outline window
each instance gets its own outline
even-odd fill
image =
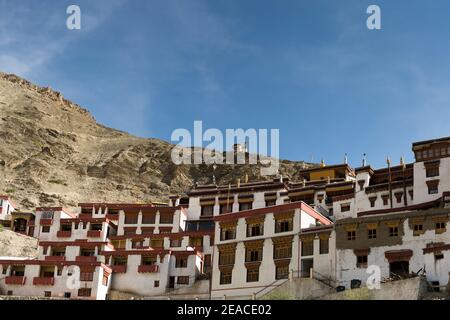
[[[385,206],[389,204],[389,195],[382,195],[383,205],[385,205]]]
[[[127,265],[127,258],[125,257],[120,257],[118,256],[113,258],[113,265],[116,266],[123,265]]]
[[[435,253],[434,258],[435,256],[435,260],[440,260],[444,258],[444,255],[441,253]]]
[[[444,222],[436,222],[435,227],[435,232],[438,233],[444,233],[446,230],[446,223]]]
[[[271,206],[275,206],[276,205],[276,201],[275,199],[273,200],[266,200],[265,202],[265,206],[267,207]]]
[[[346,212],[350,211],[350,204],[341,204],[341,212]]]
[[[220,207],[220,214],[224,214],[232,212],[232,203],[227,203],[229,204],[221,204]]]
[[[127,214],[125,215],[125,219],[124,223],[127,224],[137,224],[138,222],[138,215],[134,214]]]
[[[426,168],[426,177],[432,177],[439,176],[439,167],[436,166],[432,167]]]
[[[53,219],[53,212],[42,212],[41,219]]]
[[[80,275],[80,281],[93,281],[93,279],[94,273],[92,272],[81,272]]]
[[[145,224],[155,224],[155,214],[143,214],[142,217],[142,223]]]
[[[389,227],[389,235],[390,237],[394,237],[398,236],[398,227]]]
[[[285,266],[277,266],[276,269],[276,280],[284,279],[288,279],[289,275],[289,266],[287,265]]]
[[[163,248],[163,239],[151,239],[150,244],[151,247],[154,248]]]
[[[377,197],[372,197],[370,198],[369,199],[370,203],[370,207],[375,207],[375,205]]]
[[[347,234],[347,238],[349,241],[356,240],[356,231],[352,230],[354,231],[348,231]]]
[[[291,218],[289,219],[277,219],[275,225],[275,233],[278,233],[292,231],[293,227],[293,219]]]
[[[203,245],[203,237],[190,237],[189,240],[189,246],[192,247],[202,247]]]
[[[78,291],[78,296],[81,297],[90,297],[91,295],[91,288],[80,288]]]
[[[50,231],[50,226],[42,226],[41,232],[44,233],[49,233]]]
[[[224,251],[219,253],[219,265],[231,265],[235,263],[235,252],[233,251]]]
[[[252,269],[247,269],[247,282],[258,282],[259,280],[259,268],[250,268]]]
[[[301,255],[304,256],[308,256],[313,255],[314,248],[313,244],[313,240],[308,240],[306,241],[302,240],[301,245]]]
[[[140,241],[136,240],[132,240],[132,248],[134,249],[139,248],[143,246],[143,242],[142,240]]]
[[[155,280],[154,283],[154,287],[159,287],[160,283],[158,280]]]
[[[12,290],[8,290],[7,293],[8,296],[12,296],[13,295],[13,291]]]
[[[368,238],[371,239],[376,239],[377,237],[377,229],[373,228],[372,229],[368,229]]]
[[[204,217],[209,216],[207,217],[212,216],[213,216],[213,214],[214,206],[212,205],[206,205],[201,207],[201,216]]]
[[[160,213],[160,223],[163,224],[171,224],[173,223],[174,215],[173,213]]]
[[[397,193],[394,194],[396,198],[396,202],[399,203],[403,202],[402,201],[403,193],[401,192]]]
[[[69,299],[71,298],[71,293],[69,292],[65,292],[64,294],[64,298]]]
[[[5,275],[7,274],[7,266],[5,265],[3,265],[2,274]]]
[[[320,254],[328,254],[329,252],[329,239],[327,238],[325,239],[320,239],[320,244],[319,242],[320,248]]]
[[[176,261],[175,267],[178,268],[187,268],[187,263],[188,261],[186,257],[178,257],[177,256]]]
[[[239,211],[247,210],[251,210],[252,208],[252,202],[246,202],[244,203],[239,203]]]
[[[220,274],[220,284],[222,285],[227,284],[231,284],[232,282],[232,272],[231,270],[227,271],[229,270],[225,271],[221,271]]]
[[[263,255],[263,249],[262,247],[260,248],[256,248],[246,249],[246,262],[253,262],[262,261]]]
[[[359,268],[363,268],[367,267],[368,257],[367,255],[358,255],[357,258],[357,267]]]
[[[247,224],[247,237],[251,237],[264,235],[263,234],[263,223],[249,223],[251,224]]]
[[[235,239],[236,237],[236,226],[232,226],[234,227],[225,227],[221,228],[221,239],[222,241]]]
[[[170,242],[170,247],[181,247],[182,241],[182,239],[171,239]]]
[[[178,276],[177,279],[177,284],[182,285],[188,285],[189,283],[189,276]]]
[[[142,256],[141,261],[141,265],[156,265],[157,262],[155,257],[153,256]]]
[[[428,186],[428,194],[437,194],[439,192],[438,189],[438,184],[436,183],[429,183]]]
[[[61,231],[71,231],[72,227],[71,224],[62,224],[61,227]]]
[[[291,258],[292,254],[292,243],[286,243],[282,244],[275,244],[274,247],[274,259],[280,259]]]
[[[51,291],[45,291],[44,294],[45,297],[51,297]]]
[[[414,224],[413,235],[416,236],[421,235],[423,232],[423,225],[421,224]]]

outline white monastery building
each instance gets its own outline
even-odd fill
[[[279,176],[264,182],[237,182],[227,185],[197,185],[184,196],[171,196],[167,204],[80,203],[75,210],[58,207],[36,208],[35,212],[20,212],[8,196],[0,196],[0,223],[14,231],[37,238],[39,242],[37,259],[11,257],[0,259],[0,294],[8,295],[101,300],[129,295],[151,299],[175,298],[228,299],[259,299],[292,278],[309,278],[328,283],[332,289],[341,290],[351,288],[357,283],[364,286],[369,275],[367,268],[373,265],[379,267],[383,281],[423,274],[429,283],[438,288],[449,285],[450,263],[450,137],[413,143],[415,162],[392,165],[388,160],[386,168],[374,169],[364,162],[360,168],[352,168],[346,163],[334,165],[321,165],[296,171],[297,182]]]

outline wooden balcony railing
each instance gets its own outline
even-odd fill
[[[71,231],[58,231],[57,233],[57,237],[60,238],[70,238],[71,236]]]
[[[112,271],[116,273],[126,273],[127,267],[127,265],[114,265],[112,266],[111,267]]]
[[[22,276],[9,276],[5,278],[5,284],[10,285],[24,285],[26,281],[26,277]]]
[[[95,256],[77,256],[76,259],[77,262],[95,262],[97,261],[97,257]]]
[[[41,226],[51,226],[53,222],[53,219],[40,219],[40,222],[39,222]]]
[[[157,265],[140,265],[138,268],[138,272],[141,273],[155,273],[159,272],[159,266]]]
[[[54,277],[34,277],[33,280],[33,285],[54,286]]]
[[[87,233],[87,237],[90,237],[97,238],[101,237],[101,231],[99,230],[89,230]]]
[[[64,256],[46,256],[45,259],[47,261],[53,261],[58,262],[67,260],[66,259],[66,257]]]

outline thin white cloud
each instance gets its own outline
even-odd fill
[[[36,71],[50,63],[55,56],[64,52],[73,41],[91,32],[103,22],[120,6],[124,4],[126,0],[116,0],[106,3],[95,3],[89,4],[90,9],[84,14],[82,6],[82,31],[71,31],[66,28],[66,20],[68,16],[61,6],[27,5],[23,3],[4,1],[0,2],[0,49],[2,53],[0,57],[0,71],[17,74],[24,77],[32,77]],[[67,32],[78,32],[77,36],[68,36]]]

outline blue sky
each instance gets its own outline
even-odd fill
[[[368,162],[375,167],[384,166],[387,154],[397,164],[402,154],[408,162],[412,161],[411,142],[449,135],[450,97],[450,60],[449,21],[450,4],[448,0],[418,1],[310,0],[169,0],[11,1],[0,0],[0,70],[15,73],[41,85],[50,86],[91,111],[98,122],[143,137],[153,137],[168,140],[175,128],[193,129],[193,120],[202,120],[205,128],[255,128],[280,128],[280,157],[292,160],[320,161],[323,157],[326,163],[341,163],[346,152],[352,166],[359,166],[363,153],[367,153]],[[79,32],[66,30],[66,7],[71,4],[80,5],[82,12],[82,28]],[[379,4],[382,15],[382,30],[371,31],[366,28],[366,10],[369,4]]]

